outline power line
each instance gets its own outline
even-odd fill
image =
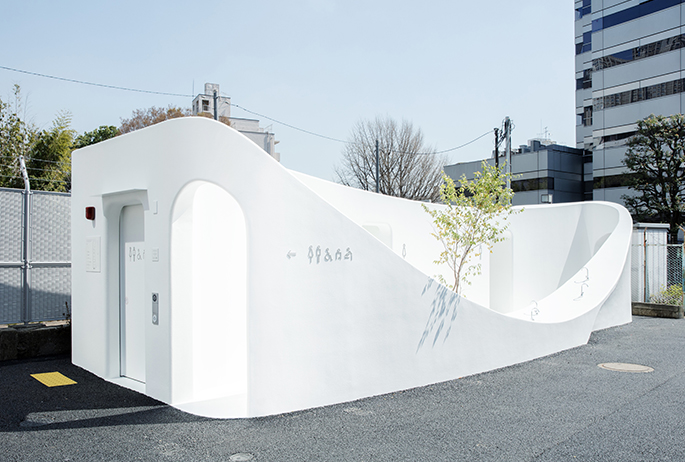
[[[45,159],[38,158],[27,156],[25,156],[25,159],[29,162],[34,161],[44,163],[49,163],[61,165],[65,165],[70,163],[70,161],[66,160],[56,161]],[[18,160],[18,156],[16,157],[10,156],[0,155],[0,158],[10,159],[14,160]]]
[[[247,112],[269,120],[282,125],[311,135],[330,140],[346,144],[350,143],[348,141],[342,140],[313,132],[303,129],[272,118],[267,116],[247,109],[239,105],[233,103],[229,103],[235,107],[241,109]]]
[[[352,142],[338,139],[306,130],[294,126],[280,121],[259,113],[254,112],[234,103],[229,103],[235,107],[241,109],[247,112],[272,121],[290,128],[315,136],[334,141],[346,144],[355,144]],[[404,153],[404,154],[427,155],[434,155],[441,154],[457,150],[469,145],[492,133],[492,129],[474,139],[461,145],[448,149],[435,152]]]
[[[104,84],[90,82],[60,77],[28,71],[8,67],[4,66],[0,66],[0,69],[3,69],[15,72],[32,75],[57,80],[81,84],[93,86],[113,89],[125,91],[171,96],[184,97],[192,98],[192,95],[180,94],[174,93],[145,90],[136,89]]]
[[[489,131],[470,141],[466,143],[456,147],[441,151],[439,151],[432,154],[440,154],[449,152],[457,150],[462,148],[471,144],[492,133],[493,131],[494,130],[489,130]]]
[[[84,81],[55,76],[12,68],[5,66],[0,66],[0,69],[57,80],[99,87],[133,92],[171,96],[193,98],[193,95],[182,94],[136,89]],[[345,144],[353,144],[351,142],[335,138],[300,128],[295,126],[245,108],[235,103],[230,103],[230,105],[257,116],[274,122],[292,129],[314,136]],[[415,155],[436,155],[454,151],[469,145],[493,132],[491,130],[482,135],[464,144],[445,150],[434,152],[412,153]]]
[[[62,173],[69,173],[69,172],[64,170],[48,169],[41,168],[35,167],[26,167],[27,170],[37,171],[53,173],[53,172]]]
[[[64,183],[64,184],[68,183],[67,181],[54,179],[50,179],[42,177],[35,176],[29,175],[30,180],[33,181],[39,182],[60,183]],[[7,178],[14,179],[23,180],[23,176],[16,176],[4,175],[0,174],[0,178]]]
[[[70,173],[67,171],[63,170],[51,169],[47,169],[35,167],[26,167],[27,172],[28,171],[36,171],[52,173]],[[17,164],[11,165],[13,164],[8,164],[0,163],[0,168],[10,169],[8,170],[16,169],[19,167]]]
[[[345,144],[355,144],[352,142],[338,139],[306,130],[280,121],[259,113],[247,109],[239,105],[233,103],[229,103],[233,106],[255,115],[296,130],[315,136]],[[404,154],[427,155],[434,155],[441,154],[457,150],[469,145],[490,134],[492,130],[489,131],[470,141],[461,145],[445,150],[434,152],[402,153]]]

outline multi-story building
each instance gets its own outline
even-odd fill
[[[592,182],[585,183],[584,179],[591,157],[586,155],[584,150],[560,145],[550,140],[534,139],[516,149],[512,149],[511,162],[511,171],[514,176],[511,186],[514,192],[513,205],[522,205],[546,203],[572,202],[585,200],[588,187],[591,195]],[[469,180],[474,180],[475,172],[481,170],[481,161],[473,161],[444,166],[444,172],[457,182],[464,175]],[[495,161],[494,154],[487,162],[494,166]],[[504,162],[503,156],[499,161]]]
[[[231,101],[230,97],[221,96],[219,84],[205,83],[204,90],[204,94],[199,94],[193,99],[192,106],[192,111],[193,115],[202,115],[213,117],[215,113],[215,100],[216,102],[216,114],[218,119],[225,122],[254,142],[277,160],[280,161],[280,154],[275,151],[275,146],[278,142],[270,131],[259,126],[259,121],[255,119],[237,118],[230,116]]]
[[[685,0],[575,0],[576,84],[576,112],[577,116],[576,147],[592,151],[593,199],[623,203],[620,196],[632,194],[626,186],[627,170],[623,165],[627,140],[635,133],[637,121],[652,114],[666,116],[682,112],[685,107],[685,76],[684,72],[685,56]]]

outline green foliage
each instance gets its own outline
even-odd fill
[[[83,134],[76,137],[73,148],[78,149],[101,142],[119,135],[119,129],[114,126],[105,126],[103,125],[92,131],[83,133]]]
[[[638,194],[633,197],[623,195],[623,200],[635,221],[658,222],[670,223],[670,242],[676,242],[678,229],[685,221],[685,205],[682,200],[685,189],[685,117],[681,113],[668,117],[652,115],[638,122],[636,135],[628,141],[628,150],[623,161],[626,167],[633,173],[629,187]]]
[[[444,249],[436,263],[440,265],[445,263],[449,266],[454,283],[450,284],[442,275],[438,276],[439,281],[460,295],[464,284],[470,284],[470,278],[481,273],[481,264],[471,264],[474,257],[479,257],[484,246],[491,250],[494,243],[503,240],[502,234],[508,227],[507,220],[510,214],[521,212],[513,210],[510,203],[514,193],[506,185],[511,175],[503,173],[503,167],[498,168],[483,161],[481,172],[476,172],[474,181],[469,181],[463,175],[458,188],[451,178],[443,173],[443,183],[440,189],[440,196],[446,207],[432,210],[423,204],[424,209],[433,219],[435,232],[431,234],[442,243]]]
[[[69,113],[63,112],[58,115],[50,129],[41,131],[37,136],[28,158],[27,167],[30,178],[31,188],[38,190],[67,192],[71,187],[71,153],[74,142],[75,132],[70,126],[71,118]]]
[[[677,285],[672,285],[662,289],[660,292],[650,297],[649,302],[659,304],[678,305],[682,305],[683,301],[683,292],[682,285],[676,284]]]
[[[0,186],[23,189],[24,185],[19,162],[20,156],[24,156],[30,183],[31,190],[70,191],[71,154],[75,133],[70,127],[71,118],[68,112],[60,113],[53,122],[53,126],[49,129],[41,131],[24,121],[21,115],[22,109],[20,86],[14,85],[14,106],[0,100]]]
[[[26,156],[34,142],[37,134],[36,128],[25,122],[20,115],[22,108],[20,87],[16,84],[13,89],[14,107],[8,102],[3,102],[0,98],[0,187],[19,188],[23,189],[24,185],[21,176],[18,159],[22,155]]]

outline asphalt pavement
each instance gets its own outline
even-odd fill
[[[511,367],[420,388],[304,411],[261,418],[226,420],[208,419],[187,414],[147,397],[102,380],[70,363],[69,357],[0,362],[0,461],[13,461],[345,461],[685,461],[685,320],[634,317],[630,324],[594,333],[587,345]],[[30,375],[57,371],[77,383],[71,385],[48,387]],[[628,363],[654,368],[651,372],[620,372],[597,367],[604,363]]]

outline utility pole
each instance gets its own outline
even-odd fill
[[[499,130],[498,128],[494,128],[495,140],[495,165],[498,170],[499,170],[499,142],[500,144],[499,135]]]
[[[379,193],[379,142],[380,141],[376,140],[375,148],[376,164],[376,193]]]
[[[509,175],[507,178],[507,188],[511,188],[511,181],[510,179],[512,171],[511,162],[511,121],[507,115],[504,122],[505,126],[504,130],[506,130],[504,134],[506,142],[506,171]]]
[[[217,91],[216,88],[213,92],[214,113],[214,120],[218,120],[218,98]]]

